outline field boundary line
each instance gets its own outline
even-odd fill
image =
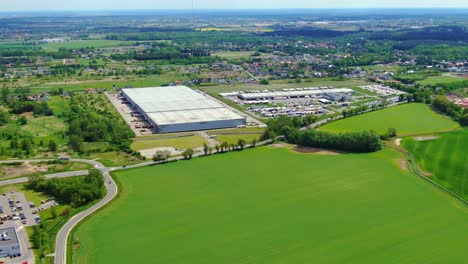
[[[387,143],[387,146],[400,152],[406,157],[406,161],[409,169],[412,174],[420,178],[429,183],[438,189],[442,191],[461,203],[466,207],[468,207],[468,201],[467,201],[462,197],[450,190],[436,182],[425,176],[421,173],[421,170],[418,165],[413,155],[408,151],[402,147],[395,146],[389,145]]]

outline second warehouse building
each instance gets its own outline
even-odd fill
[[[236,113],[215,100],[197,92],[185,86],[171,86],[167,87],[136,88],[126,89],[122,89],[122,94],[143,116],[149,123],[157,129],[158,133],[165,133],[204,130],[237,127],[246,125],[246,118]]]

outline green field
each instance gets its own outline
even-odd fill
[[[202,147],[205,142],[203,137],[196,133],[178,133],[174,134],[167,134],[153,135],[137,137],[132,144],[131,148],[135,150],[142,150],[163,147],[173,147],[177,149],[195,148]]]
[[[136,76],[128,78],[124,78],[116,80],[96,80],[77,82],[55,84],[51,84],[39,85],[31,87],[32,89],[36,89],[39,91],[46,91],[54,89],[62,88],[66,91],[72,91],[83,90],[87,88],[101,88],[112,89],[114,84],[119,88],[124,88],[128,86],[137,87],[154,87],[159,86],[170,83],[174,77],[174,75],[168,74],[163,74],[161,75],[149,75],[140,77]],[[179,79],[184,80],[184,77]]]
[[[157,166],[113,173],[119,183],[121,192],[117,200],[81,224],[72,235],[73,251],[73,263],[322,263],[445,263],[464,263],[468,257],[466,249],[468,226],[468,210],[457,201],[420,179],[401,169],[400,154],[390,149],[371,154],[320,155],[295,153],[291,150],[264,147],[255,149]]]
[[[98,40],[79,40],[67,42],[59,43],[53,43],[41,44],[40,46],[47,50],[58,50],[59,48],[76,49],[92,47],[95,48],[104,48],[120,46],[127,45],[132,45],[133,43],[134,42],[129,42],[113,40],[107,40],[102,39]]]
[[[404,139],[402,142],[403,146],[415,156],[417,162],[422,169],[433,174],[431,178],[442,185],[458,194],[466,200],[468,200],[468,129],[442,134],[439,139],[428,140],[424,141],[418,141],[411,138]]]
[[[332,122],[321,127],[320,130],[331,132],[346,132],[370,130],[374,130],[380,133],[385,133],[390,128],[396,128],[399,135],[405,135],[423,133],[430,133],[454,129],[458,127],[457,123],[430,110],[429,106],[422,104],[411,103],[388,108],[381,110],[360,115]]]
[[[429,76],[423,80],[416,82],[422,85],[430,85],[443,84],[450,83],[459,82],[463,81],[468,80],[467,78],[465,78],[457,76]]]

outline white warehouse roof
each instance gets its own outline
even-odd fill
[[[189,123],[202,123],[218,121],[237,120],[244,120],[246,119],[213,99],[195,91],[185,86],[170,86],[166,87],[135,88],[127,89],[121,89],[126,98],[139,108],[139,111],[150,119],[158,126],[171,125]]]

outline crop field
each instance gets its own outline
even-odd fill
[[[441,134],[439,139],[425,140],[420,140],[409,138],[402,141],[403,146],[414,155],[419,166],[425,171],[431,173],[430,177],[447,188],[458,194],[466,200],[468,200],[468,129]]]
[[[106,40],[103,39],[99,40],[80,40],[67,42],[57,43],[53,43],[41,44],[42,47],[47,50],[58,50],[59,48],[76,49],[92,47],[95,48],[103,48],[121,46],[126,45],[130,45],[133,43],[131,42],[120,41],[114,40]]]
[[[423,80],[416,82],[422,85],[431,85],[442,84],[459,82],[463,81],[468,80],[467,78],[465,78],[457,76],[429,76]]]
[[[400,153],[390,149],[371,154],[322,155],[296,153],[289,149],[264,147],[255,149],[213,156],[163,165],[116,172],[112,175],[119,181],[121,193],[115,201],[84,222],[72,233],[73,263],[241,263],[454,263],[463,263],[468,257],[466,249],[468,237],[460,234],[468,233],[468,209],[448,195],[402,169]]]
[[[390,128],[395,128],[400,136],[421,133],[430,133],[455,129],[459,126],[456,122],[437,114],[430,110],[429,106],[422,104],[411,103],[388,108],[332,122],[321,127],[320,130],[325,131],[338,133],[339,132],[346,132],[370,130],[374,130],[380,133],[385,133]]]

